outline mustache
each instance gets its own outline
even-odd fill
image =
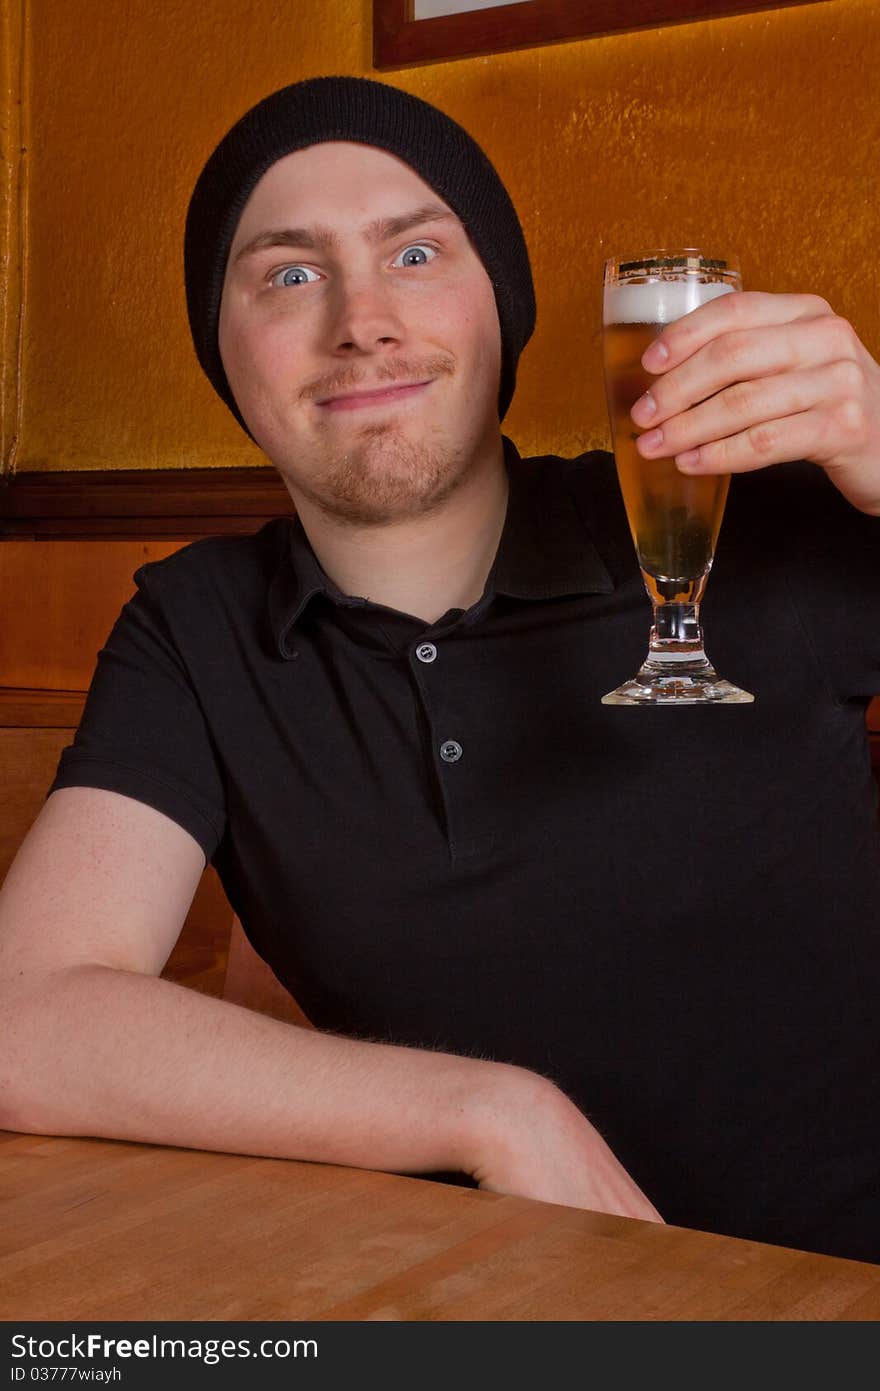
[[[386,360],[368,372],[361,367],[353,364],[342,367],[307,384],[299,393],[299,401],[310,401],[330,398],[344,391],[351,391],[361,387],[371,389],[386,382],[401,384],[422,381],[428,378],[454,374],[455,362],[450,354],[444,353],[425,357],[398,357]]]

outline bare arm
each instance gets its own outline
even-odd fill
[[[447,1054],[353,1041],[282,1022],[158,978],[180,930],[205,862],[192,837],[158,812],[128,798],[92,789],[67,789],[51,796],[13,865],[0,898],[0,1125],[36,1133],[96,1135],[197,1148],[301,1159],[402,1172],[457,1170],[474,1173],[485,1187],[643,1217],[657,1215],[583,1117],[550,1083],[520,1068]],[[536,1150],[534,1132],[542,1132],[546,1152]]]

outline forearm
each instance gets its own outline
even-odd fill
[[[63,972],[8,1010],[0,1054],[0,1087],[10,1099],[0,1125],[34,1133],[101,1136],[193,1148],[291,1158],[406,1172],[465,1168],[472,1141],[518,1069],[448,1054],[354,1041],[281,1022],[153,976],[90,965]]]

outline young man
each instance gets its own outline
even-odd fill
[[[35,1132],[100,1135],[418,1173],[454,1171],[494,1190],[880,1261],[880,1121],[877,1104],[880,857],[863,713],[880,684],[880,371],[847,325],[814,296],[746,294],[719,299],[666,330],[646,360],[657,385],[634,411],[645,449],[680,455],[682,468],[736,472],[711,589],[713,653],[721,670],[757,694],[755,706],[653,711],[602,707],[599,698],[642,658],[647,607],[609,455],[522,460],[500,429],[535,313],[527,252],[511,201],[482,151],[444,114],[383,83],[331,77],[285,87],[244,115],[207,162],[189,208],[186,253],[188,305],[197,354],[213,385],[282,474],[297,510],[252,537],[202,542],[144,570],[100,661],[82,726],[2,892],[0,926],[2,1125]],[[318,1028],[303,1030],[159,980],[209,856],[251,941]]]

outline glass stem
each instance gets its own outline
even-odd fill
[[[703,634],[699,619],[699,603],[666,602],[654,603],[654,619],[650,634],[649,652],[645,665],[651,670],[669,673],[688,674],[711,669],[703,648]]]

